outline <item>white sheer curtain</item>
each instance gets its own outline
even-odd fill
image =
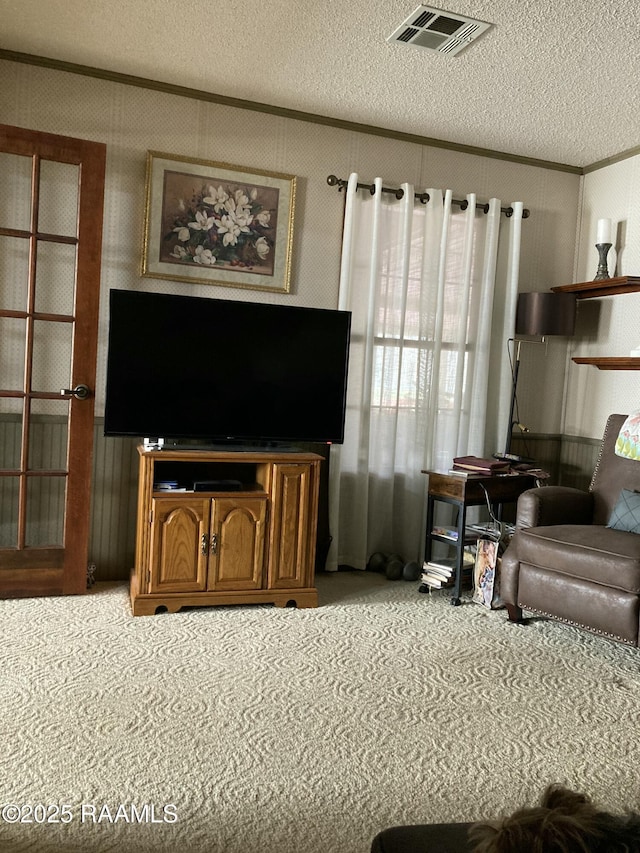
[[[345,443],[331,449],[330,522],[333,539],[327,567],[332,570],[342,563],[362,569],[374,551],[399,553],[407,560],[422,560],[426,478],[421,469],[448,469],[455,455],[491,453],[505,445],[511,383],[506,340],[513,335],[517,290],[522,202],[512,203],[513,216],[500,216],[501,200],[490,200],[488,214],[476,208],[476,196],[469,193],[465,210],[454,203],[451,190],[427,189],[431,201],[425,204],[414,198],[414,186],[404,183],[402,200],[382,191],[382,179],[375,179],[375,194],[357,189],[358,174],[351,174],[347,187],[340,288],[340,308],[352,310],[352,334],[349,370]]]

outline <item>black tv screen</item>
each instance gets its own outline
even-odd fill
[[[263,443],[298,441],[342,443],[344,436],[345,403],[351,312],[111,289],[104,435]]]

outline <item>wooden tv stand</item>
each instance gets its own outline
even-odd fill
[[[321,457],[314,453],[250,450],[147,449],[139,445],[139,480],[135,568],[131,573],[130,596],[133,616],[155,614],[159,607],[173,613],[185,606],[267,603],[282,607],[292,604],[302,607],[317,607],[317,591],[314,586],[314,573]],[[158,487],[162,481],[177,481],[179,487],[165,490]],[[195,482],[205,483],[206,492],[194,489]]]

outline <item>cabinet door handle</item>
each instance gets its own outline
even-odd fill
[[[208,538],[207,534],[203,534],[201,537],[201,554],[206,556],[208,551]]]
[[[218,542],[218,538],[217,534],[213,533],[211,537],[211,554],[215,555],[217,554]]]

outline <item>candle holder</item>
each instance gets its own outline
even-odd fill
[[[599,262],[596,275],[594,281],[602,280],[610,278],[607,265],[607,255],[613,243],[597,243],[596,246],[599,256]]]

